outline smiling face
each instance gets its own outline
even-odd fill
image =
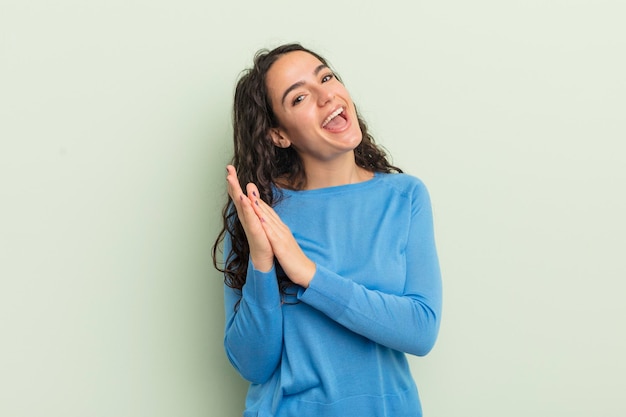
[[[331,161],[340,156],[352,155],[353,151],[361,142],[362,136],[353,102],[348,92],[340,81],[334,76],[333,72],[316,57],[304,51],[294,51],[281,56],[267,72],[266,83],[273,112],[278,122],[278,127],[271,129],[270,133],[276,146],[283,147],[293,146],[302,159],[306,166],[313,162]]]

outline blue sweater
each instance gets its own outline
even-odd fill
[[[290,229],[306,255],[316,264],[316,271],[308,289],[296,287],[294,295],[281,298],[274,269],[264,274],[249,264],[246,282],[241,292],[225,286],[225,347],[228,358],[243,377],[251,382],[246,401],[244,416],[275,417],[289,416],[306,417],[412,417],[421,416],[420,400],[404,353],[426,355],[436,341],[441,315],[441,279],[434,239],[432,213],[428,192],[420,179],[404,174],[377,174],[372,179],[361,183],[304,191],[282,190],[284,197],[274,208]],[[225,254],[230,250],[231,242],[225,239]]]

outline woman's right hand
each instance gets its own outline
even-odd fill
[[[236,169],[231,165],[227,165],[227,174],[228,193],[235,206],[240,221],[244,229],[250,250],[250,258],[255,268],[260,271],[265,272],[270,271],[274,264],[274,254],[270,243],[262,226],[259,218],[252,207],[252,200],[243,192],[237,176]],[[248,194],[256,193],[258,196],[258,190],[254,184],[247,184],[247,190]]]

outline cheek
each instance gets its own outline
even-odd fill
[[[307,130],[313,128],[317,126],[317,122],[318,116],[313,106],[302,106],[302,107],[288,114],[284,122],[284,126],[289,129],[299,131]]]
[[[337,82],[335,92],[343,97],[347,98],[347,99],[351,100],[351,96],[349,92],[344,85],[339,82]]]

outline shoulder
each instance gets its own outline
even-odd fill
[[[401,173],[392,173],[388,174],[380,174],[377,176],[381,179],[380,184],[387,190],[392,192],[386,196],[388,200],[394,200],[403,201],[411,208],[411,212],[415,215],[424,211],[431,211],[431,201],[429,192],[424,182],[419,178],[409,174]]]
[[[376,176],[380,178],[380,184],[381,186],[393,188],[394,190],[407,196],[414,196],[417,194],[428,194],[427,187],[421,179],[412,175],[404,173],[380,173]]]

